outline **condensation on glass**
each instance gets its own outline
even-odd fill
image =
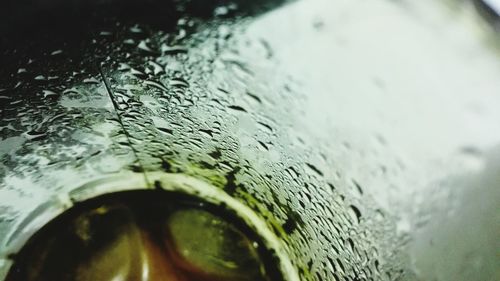
[[[252,209],[281,242],[301,280],[417,280],[419,274],[423,279],[451,280],[480,275],[487,281],[499,276],[491,246],[498,223],[492,222],[498,183],[499,112],[498,43],[469,6],[461,1],[365,1],[359,4],[346,1],[304,0],[283,3],[279,1],[237,1],[221,4],[216,1],[147,1],[139,5],[131,0],[119,8],[114,2],[54,1],[53,10],[20,2],[3,20],[17,27],[11,30],[3,28],[2,66],[0,70],[1,135],[0,146],[0,279],[7,275],[17,253],[19,239],[25,239],[70,205],[100,195],[85,184],[108,178],[134,178],[139,185],[154,188],[157,173],[180,174],[205,182]],[[471,186],[479,186],[482,192],[471,194]],[[78,187],[82,198],[69,196]],[[452,236],[462,228],[465,236]],[[178,220],[186,220],[189,214],[179,215]],[[471,249],[464,240],[479,246]],[[478,238],[473,228],[485,235]]]

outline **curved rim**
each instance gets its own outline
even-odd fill
[[[143,174],[127,173],[93,180],[77,187],[67,194],[56,196],[51,200],[39,206],[21,222],[15,231],[6,237],[4,251],[0,253],[0,280],[4,280],[13,263],[10,256],[20,251],[27,241],[45,225],[72,207],[77,203],[103,195],[126,191],[141,190],[151,190],[157,188],[167,191],[183,193],[213,204],[223,204],[230,210],[261,238],[266,248],[274,252],[279,263],[277,267],[286,281],[299,281],[300,279],[296,270],[288,256],[284,245],[274,234],[263,220],[247,206],[220,189],[198,179],[182,174],[175,174],[159,172],[148,173],[148,180],[155,185],[147,184]]]

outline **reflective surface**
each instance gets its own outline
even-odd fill
[[[37,207],[91,179],[128,170],[144,174],[149,185],[148,174],[159,171],[188,174],[219,187],[258,212],[282,240],[303,280],[498,280],[498,230],[499,172],[500,115],[498,39],[492,29],[479,17],[470,1],[349,1],[305,0],[285,4],[265,1],[253,4],[203,5],[201,10],[177,1],[170,7],[139,10],[140,16],[154,11],[151,17],[114,15],[114,19],[86,25],[71,37],[46,35],[52,39],[17,41],[4,50],[1,84],[2,114],[2,165],[0,231],[4,246],[20,232],[26,217],[33,218]],[[153,21],[168,13],[166,27]],[[1,246],[4,257],[10,254]]]
[[[16,261],[6,280],[156,280],[178,281],[199,280],[283,280],[277,268],[273,268],[273,254],[267,253],[257,235],[244,228],[245,233],[236,227],[240,222],[233,223],[214,213],[223,210],[180,194],[157,191],[135,191],[104,196],[81,203],[49,224],[32,238],[14,259]]]

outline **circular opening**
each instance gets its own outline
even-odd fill
[[[287,280],[280,265],[282,261],[279,253],[257,233],[255,226],[250,227],[237,211],[228,207],[229,204],[216,204],[182,192],[159,189],[116,192],[99,196],[78,203],[48,223],[32,236],[20,251],[13,256],[13,263],[5,281],[56,280],[159,280],[174,281],[205,280],[232,281]]]

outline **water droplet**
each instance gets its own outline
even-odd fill
[[[247,112],[246,109],[243,108],[243,107],[235,105],[232,105],[228,106],[228,108],[233,110],[243,112]]]
[[[270,150],[269,149],[267,145],[263,142],[261,141],[257,141],[262,148],[266,151]]]
[[[270,132],[268,133],[273,133],[273,130],[271,126],[265,123],[261,122],[257,122],[257,125],[263,129],[265,131]]]
[[[306,163],[306,167],[310,169],[311,171],[320,176],[323,176],[323,172],[320,170],[315,166],[309,163]]]
[[[186,48],[182,46],[169,46],[165,44],[162,44],[160,48],[161,53],[164,55],[170,55],[182,53],[187,53],[187,48]]]
[[[189,87],[189,84],[185,79],[181,78],[174,78],[169,81],[169,84],[174,87],[182,87],[186,88]]]
[[[355,191],[356,193],[357,191],[357,194],[361,196],[362,194],[363,196],[363,190],[359,183],[356,180],[352,179],[353,185],[354,183]]]
[[[214,138],[213,137],[214,132],[212,130],[206,129],[199,129],[198,131],[203,134],[210,138]]]
[[[359,209],[355,206],[354,205],[350,205],[348,210],[351,217],[355,222],[359,223],[361,218],[361,213]]]
[[[136,44],[135,40],[128,38],[130,39],[126,39],[122,42],[125,44],[130,45],[134,45]]]
[[[42,91],[43,93],[43,97],[46,98],[52,96],[57,96],[59,95],[55,92],[48,90],[44,90]]]
[[[129,29],[130,32],[135,33],[141,33],[144,31],[138,26],[140,25],[135,24],[137,25],[135,25],[130,28]]]
[[[214,9],[214,16],[220,16],[227,15],[229,11],[228,7],[224,6],[219,6]]]
[[[83,83],[90,84],[100,84],[101,82],[95,78],[93,77],[91,78],[87,78],[83,80]]]
[[[261,99],[256,95],[251,93],[247,91],[246,94],[253,99],[259,103],[262,103]]]
[[[157,63],[153,61],[149,61],[148,64],[153,67],[153,74],[156,75],[160,74],[165,72],[162,66],[161,66]]]
[[[113,34],[111,32],[107,31],[102,31],[98,34],[101,36],[110,36]]]
[[[324,28],[325,24],[323,20],[318,18],[313,21],[313,27],[317,30],[322,30]]]
[[[149,47],[145,40],[143,40],[138,44],[137,48],[141,50],[149,53],[154,53],[152,54],[156,53],[150,46]]]
[[[63,53],[63,50],[59,49],[60,50],[56,50],[52,52],[51,53],[52,56],[58,55]]]

